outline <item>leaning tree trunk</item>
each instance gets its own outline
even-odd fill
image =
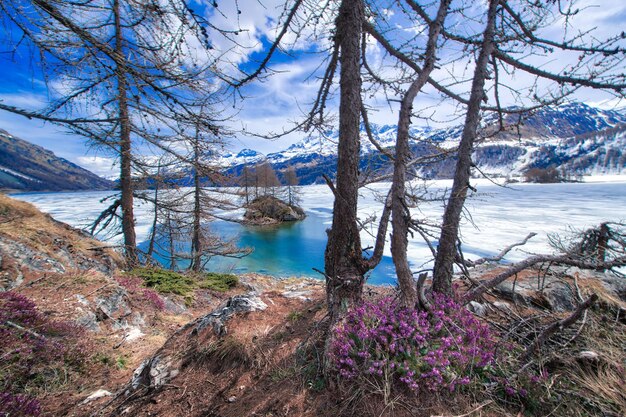
[[[332,227],[328,232],[328,242],[325,253],[325,264],[327,299],[330,317],[333,322],[340,318],[347,307],[361,300],[365,269],[357,220],[358,176],[360,143],[361,76],[360,72],[361,56],[360,42],[364,17],[364,5],[362,0],[342,0],[336,23],[337,31],[336,37],[341,51],[339,130],[337,173]]]
[[[430,27],[424,67],[416,79],[410,86],[402,99],[399,116],[392,188],[392,224],[391,251],[400,290],[400,301],[404,307],[413,308],[417,301],[417,292],[415,282],[407,259],[408,234],[410,223],[410,213],[406,201],[407,165],[411,156],[409,142],[409,133],[412,104],[416,96],[427,82],[431,73],[435,67],[437,42],[451,0],[441,0],[439,9],[436,19]]]
[[[118,97],[120,128],[120,182],[121,194],[122,228],[126,260],[130,267],[137,265],[138,261],[136,246],[136,242],[135,225],[133,207],[133,189],[131,163],[132,159],[131,142],[131,129],[129,111],[127,97],[127,84],[125,70],[119,64],[116,73],[118,89]],[[115,51],[119,56],[123,56],[122,34],[122,29],[119,0],[114,0],[113,4],[113,8],[115,23]]]
[[[433,291],[446,294],[452,296],[452,280],[454,264],[457,252],[457,244],[460,221],[468,190],[472,164],[471,158],[480,120],[481,103],[485,97],[484,87],[488,72],[488,65],[490,57],[494,49],[494,40],[496,13],[499,0],[490,0],[486,27],[480,52],[476,64],[463,132],[457,154],[458,158],[452,187],[444,214],[442,227],[433,274]]]

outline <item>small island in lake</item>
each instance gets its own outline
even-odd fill
[[[294,204],[289,204],[273,196],[266,195],[257,197],[247,206],[243,222],[244,224],[253,225],[271,225],[294,221],[303,220],[306,216],[302,208]]]

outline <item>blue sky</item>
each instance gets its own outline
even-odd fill
[[[322,56],[313,52],[324,46],[312,41],[313,33],[305,32],[299,40],[291,37],[287,41],[296,48],[291,55],[277,54],[271,66],[277,73],[261,82],[254,83],[243,91],[248,98],[237,102],[237,115],[233,126],[262,134],[288,129],[307,110],[317,91],[318,79],[309,76],[317,70]],[[268,48],[268,40],[276,36],[276,22],[283,10],[283,0],[238,0],[224,0],[219,2],[219,14],[207,5],[207,0],[195,0],[191,5],[198,11],[204,10],[214,24],[221,27],[241,31],[237,38],[241,46],[233,48],[222,39],[213,38],[216,48],[229,49],[228,56],[245,70],[249,70]],[[21,138],[50,149],[58,155],[106,177],[116,174],[116,168],[111,168],[112,157],[88,148],[83,138],[69,135],[59,127],[0,111],[0,127]],[[0,45],[0,99],[6,104],[35,109],[44,107],[47,100],[46,86],[38,63],[29,59],[27,51],[19,50],[17,54],[10,54]],[[600,35],[604,32],[620,27],[626,31],[626,6],[614,0],[589,0],[580,2],[584,9],[584,17],[581,24],[588,28],[597,27]],[[231,140],[231,149],[251,148],[266,153],[283,149],[303,137],[305,133],[294,133],[273,142],[240,134]],[[381,94],[374,94],[367,102],[375,108],[370,117],[375,122],[383,124],[395,123],[397,109],[395,104],[388,105]],[[416,106],[436,106],[442,115],[455,112],[453,105],[439,104],[438,98],[427,92],[419,97]],[[591,103],[601,103],[611,97],[595,92],[583,91],[575,98]],[[382,60],[382,51],[373,43],[367,51],[373,61]],[[391,16],[389,21],[399,27],[404,22]],[[7,35],[5,26],[0,31],[3,40]],[[241,15],[236,12],[237,2],[242,10]],[[377,3],[382,8],[390,0]]]

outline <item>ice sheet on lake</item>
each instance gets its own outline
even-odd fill
[[[471,216],[464,219],[461,230],[464,253],[468,259],[497,254],[503,248],[522,239],[530,232],[535,232],[539,235],[523,247],[514,249],[507,258],[510,262],[524,258],[528,252],[535,253],[551,252],[548,242],[548,233],[567,233],[570,228],[582,229],[607,221],[626,220],[626,178],[621,177],[621,181],[611,177],[612,182],[605,182],[561,184],[513,184],[506,188],[500,187],[486,180],[472,180],[472,185],[478,189],[468,200],[467,211]],[[59,220],[77,227],[83,227],[92,222],[111,201],[100,201],[114,192],[78,192],[74,193],[41,193],[19,194],[13,196],[30,202]],[[330,226],[333,196],[326,185],[302,186],[302,206],[306,210],[329,219],[326,223]],[[389,188],[389,183],[376,183],[361,191],[359,214],[363,219],[373,214],[379,216],[382,209],[381,199]],[[136,208],[137,236],[139,241],[146,240],[150,231],[152,206],[147,203],[139,203]],[[443,211],[443,203],[438,201],[421,204],[412,210],[414,217],[439,224]],[[432,257],[427,245],[417,236],[410,241],[408,256],[413,267],[417,268]],[[428,189],[435,194],[443,194],[452,185],[450,180],[430,181]],[[363,246],[373,245],[375,230],[362,232]],[[390,256],[389,244],[384,254]]]

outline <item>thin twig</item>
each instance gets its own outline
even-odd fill
[[[555,333],[575,323],[583,314],[590,307],[597,301],[598,297],[596,294],[592,294],[586,301],[579,305],[575,311],[569,316],[564,319],[555,322],[545,328],[528,348],[522,356],[521,361],[524,362],[550,338]]]
[[[459,415],[454,416],[448,415],[431,415],[431,417],[467,417],[483,408],[488,405],[494,402],[492,401],[494,400],[489,400],[476,408],[466,413]]]

